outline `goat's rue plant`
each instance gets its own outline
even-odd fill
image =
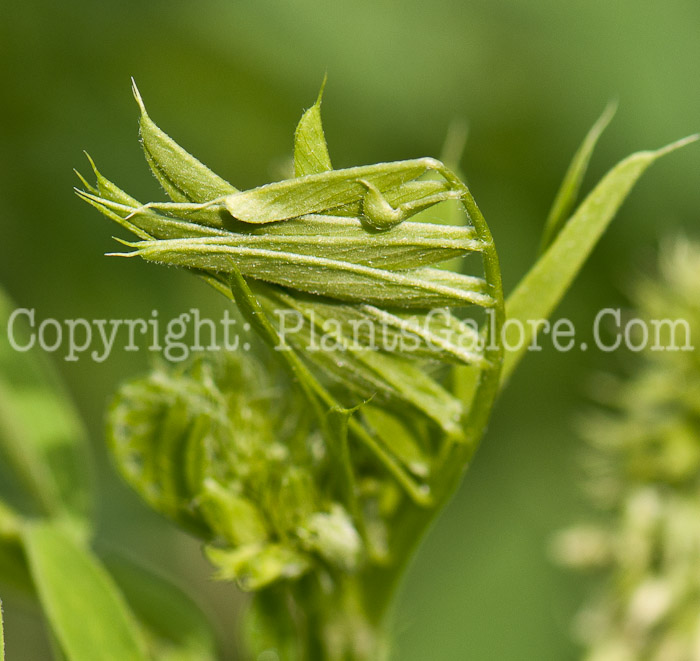
[[[332,165],[320,120],[321,96],[303,115],[294,135],[294,173],[290,178],[242,192],[203,165],[153,123],[135,86],[145,160],[171,200],[142,204],[107,179],[93,165],[95,184],[83,180],[77,195],[137,237],[120,254],[187,269],[216,289],[248,322],[261,340],[253,352],[213,353],[171,368],[162,366],[120,388],[108,413],[108,442],[119,471],[148,504],[200,539],[217,576],[255,594],[245,625],[251,655],[293,660],[377,659],[390,657],[389,620],[393,598],[418,541],[457,487],[482,438],[495,398],[536,331],[530,323],[519,347],[504,331],[505,320],[547,319],[637,179],[653,161],[681,144],[630,156],[611,170],[571,214],[595,142],[609,119],[610,110],[591,131],[572,164],[547,223],[542,255],[509,298],[504,300],[497,252],[486,221],[457,170],[431,157],[335,170]],[[87,550],[91,529],[84,513],[73,519],[58,496],[32,521],[13,511],[0,520],[0,538],[22,550],[27,581],[37,592],[63,654],[71,660],[87,660],[86,645],[97,643],[75,627],[76,618],[92,634],[113,626],[101,645],[111,648],[111,658],[176,658],[212,658],[211,644],[196,610],[180,595],[180,617],[193,616],[189,630],[153,626],[153,614],[132,596],[134,583]],[[67,599],[60,586],[76,572],[82,577],[73,586],[103,604],[110,623]],[[26,474],[28,489],[45,494],[32,471]],[[327,340],[319,351],[311,346],[319,333]],[[293,334],[285,324],[291,314],[296,319]],[[51,472],[38,457],[36,467]]]

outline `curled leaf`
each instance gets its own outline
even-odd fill
[[[231,432],[225,406],[218,393],[204,380],[196,380],[183,375],[155,372],[149,378],[128,383],[119,390],[110,409],[108,419],[108,442],[118,468],[129,484],[155,509],[200,537],[209,538],[216,534],[199,512],[197,499],[206,477],[221,477],[227,463],[217,472],[213,461],[224,452],[220,444]]]
[[[212,478],[208,477],[203,482],[201,491],[198,497],[198,508],[213,530],[214,528],[232,547],[263,542],[267,540],[269,535],[267,525],[259,509],[252,501],[233,491]]]

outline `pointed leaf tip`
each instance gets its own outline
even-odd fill
[[[574,156],[558,191],[546,221],[541,240],[540,253],[544,252],[554,240],[568,220],[577,200],[581,186],[594,150],[602,134],[609,124],[617,111],[617,100],[609,102],[601,115],[588,132]]]
[[[132,87],[132,92],[137,103],[143,115],[148,115],[141,95],[136,84],[134,77],[132,75],[131,79]]]
[[[82,150],[89,163],[93,171],[96,176],[100,176],[100,174],[98,170],[94,161],[90,155],[86,150]]]
[[[128,247],[135,248],[138,246],[139,242],[131,242],[116,236],[112,236],[111,238],[119,243]]]
[[[294,156],[295,176],[297,177],[324,172],[332,169],[332,166],[323,129],[320,110],[323,95],[328,76],[324,77],[316,102],[304,112],[295,130],[294,143]]]
[[[658,156],[662,156],[672,152],[676,150],[700,140],[700,133],[696,133],[676,141],[666,146],[661,148],[655,152]]]
[[[317,98],[315,105],[319,106],[320,107],[327,82],[328,76],[327,71],[324,75]]]
[[[147,113],[140,94],[134,82],[134,95],[141,109],[141,116],[139,120],[141,142],[148,166],[173,203],[203,203],[238,192],[236,188],[209,169],[205,165],[177,143],[154,123]],[[222,220],[217,211],[199,213],[197,218],[205,224],[220,227]]]
[[[73,170],[76,175],[79,179],[81,183],[85,188],[89,192],[93,194],[97,194],[97,189],[94,188],[77,169],[74,168]],[[75,193],[82,199],[86,199],[85,196],[85,191],[81,190],[76,186],[73,187]]]

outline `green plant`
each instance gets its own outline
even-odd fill
[[[236,305],[261,340],[251,353],[213,353],[176,368],[161,367],[119,389],[108,417],[108,441],[119,471],[149,505],[201,539],[218,576],[255,593],[246,629],[252,654],[281,659],[379,659],[390,654],[389,621],[392,601],[416,545],[458,485],[481,440],[496,397],[538,329],[529,321],[548,318],[637,179],[651,163],[687,140],[658,151],[633,154],[612,169],[569,216],[601,125],[595,126],[573,163],[548,221],[543,253],[508,299],[504,299],[497,253],[487,224],[456,168],[428,158],[333,171],[320,118],[321,96],[303,116],[295,132],[294,177],[247,191],[237,190],[180,147],[151,121],[135,88],[141,112],[141,139],[148,165],[172,201],[142,205],[95,170],[95,186],[84,179],[80,197],[139,238],[128,255],[191,270]],[[39,439],[28,467],[16,442],[23,432],[14,431],[3,445],[39,506],[38,511],[0,513],[0,535],[29,586],[37,592],[61,651],[71,660],[91,659],[87,649],[107,649],[102,658],[212,658],[210,636],[186,598],[178,597],[183,621],[192,612],[191,628],[153,627],[149,607],[136,608],[126,589],[89,550],[90,522],[83,504],[76,510],[70,500],[90,489],[63,494],[55,481],[84,484],[83,472],[56,464]],[[321,352],[308,349],[315,333],[323,333],[328,343]],[[21,370],[7,350],[0,374]],[[288,312],[300,321],[294,334],[283,325]],[[524,336],[517,342],[515,324],[504,327],[506,319],[524,323]],[[73,428],[62,454],[75,456]],[[461,273],[464,255],[472,255],[471,274]],[[390,342],[372,348],[378,334]],[[85,609],[85,603],[101,603],[100,609]]]
[[[110,550],[97,554],[89,547],[94,533],[93,507],[94,489],[85,431],[51,366],[40,352],[16,353],[7,341],[0,342],[0,438],[4,463],[12,472],[13,482],[3,480],[0,507],[0,575],[5,585],[38,599],[50,627],[56,659],[94,659],[97,649],[101,660],[151,659],[205,660],[215,658],[214,634],[201,610],[177,585],[139,562]],[[5,327],[14,306],[0,290],[0,319]],[[18,334],[29,329],[16,329]]]
[[[569,566],[598,572],[600,586],[578,618],[578,631],[587,648],[586,658],[597,661],[683,661],[697,658],[700,641],[700,527],[700,396],[700,245],[681,239],[665,245],[660,258],[661,277],[642,276],[635,284],[634,295],[637,317],[645,321],[679,319],[685,324],[663,323],[659,341],[648,344],[631,376],[619,380],[609,376],[598,379],[596,391],[599,404],[580,425],[590,447],[587,458],[587,490],[599,514],[597,523],[580,525],[562,533],[555,542],[556,557]]]

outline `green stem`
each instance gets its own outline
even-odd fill
[[[408,502],[392,527],[395,531],[392,546],[393,560],[391,566],[384,568],[372,568],[366,573],[364,584],[372,619],[382,627],[385,623],[401,581],[419,543],[440,511],[444,508],[456,491],[463,475],[480,444],[486,428],[492,407],[499,390],[500,374],[503,360],[502,331],[505,320],[505,309],[499,260],[490,231],[481,212],[466,186],[451,172],[446,169],[440,173],[461,193],[461,201],[485,247],[483,255],[483,267],[490,291],[495,301],[492,323],[486,325],[485,340],[485,357],[491,366],[480,371],[476,389],[471,400],[463,402],[470,409],[463,423],[464,441],[452,445],[442,465],[442,470],[433,481],[434,507],[420,508]]]

